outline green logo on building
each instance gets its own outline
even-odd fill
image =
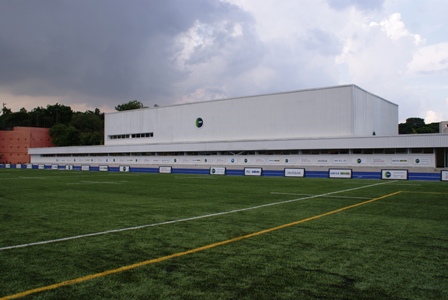
[[[197,128],[201,128],[203,125],[203,119],[201,118],[197,118],[196,121],[196,126]]]

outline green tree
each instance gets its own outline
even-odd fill
[[[52,141],[55,146],[70,146],[79,145],[79,131],[75,128],[73,126],[69,126],[62,124],[58,124],[50,128],[50,136],[52,137]]]
[[[121,104],[115,107],[115,110],[120,111],[122,111],[131,110],[144,108],[143,104],[140,101],[136,100],[132,100],[127,103]]]
[[[399,126],[399,133],[402,134],[412,134],[417,133],[417,129],[421,127],[424,127],[425,125],[424,119],[415,117],[413,118],[408,118],[405,123],[400,123]]]

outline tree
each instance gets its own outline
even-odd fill
[[[428,133],[437,133],[439,132],[438,127],[438,123],[425,124],[425,123],[424,119],[415,117],[411,118],[407,118],[405,123],[400,123],[399,126],[399,134],[407,134]]]
[[[62,124],[58,124],[50,128],[50,136],[52,137],[52,141],[55,146],[70,146],[79,145],[79,131],[75,128],[73,126],[69,126]]]
[[[121,104],[115,107],[115,110],[120,111],[122,111],[131,110],[144,108],[143,103],[137,100],[132,100],[127,103]]]

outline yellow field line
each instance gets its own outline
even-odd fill
[[[404,192],[409,193],[424,194],[433,194],[444,195],[448,195],[448,193],[446,192],[424,192],[408,191],[401,191]]]
[[[328,212],[318,215],[268,229],[242,236],[219,242],[200,247],[186,251],[173,254],[166,256],[137,263],[106,271],[77,278],[71,280],[63,281],[58,283],[29,290],[0,298],[0,300],[15,299],[37,293],[56,289],[61,287],[75,284],[101,277],[126,271],[140,267],[160,262],[174,258],[179,257],[213,248],[235,242],[253,237],[274,231],[310,221],[356,207],[393,196],[402,192],[400,191],[393,193],[348,206]]]

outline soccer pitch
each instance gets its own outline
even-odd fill
[[[447,299],[448,290],[448,186],[446,182],[253,177],[34,170],[0,169],[0,299],[312,299],[316,298],[339,299]]]

